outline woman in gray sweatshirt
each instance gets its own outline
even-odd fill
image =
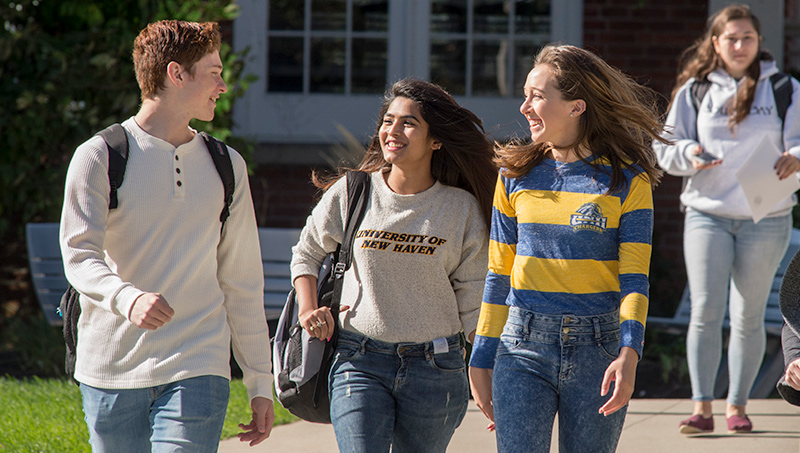
[[[394,84],[386,96],[373,140],[357,170],[371,173],[371,189],[365,215],[356,234],[351,267],[345,272],[339,319],[326,307],[316,307],[316,281],[321,262],[342,240],[347,207],[346,181],[339,176],[314,182],[326,191],[310,216],[293,251],[292,276],[300,308],[299,322],[312,336],[325,340],[333,335],[335,323],[340,323],[335,358],[330,374],[331,418],[341,452],[443,452],[465,413],[469,396],[464,361],[464,337],[474,338],[488,261],[488,230],[496,171],[492,144],[485,136],[480,119],[435,84],[408,78]]]

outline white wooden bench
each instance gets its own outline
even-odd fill
[[[52,325],[59,325],[63,322],[57,311],[60,299],[68,285],[64,272],[60,251],[58,233],[59,223],[28,223],[26,227],[27,246],[30,269],[36,295],[47,321]],[[259,236],[262,258],[264,281],[264,307],[268,322],[277,320],[285,303],[287,294],[291,288],[290,273],[291,247],[297,243],[301,229],[279,228],[259,228]]]
[[[793,229],[789,247],[773,279],[772,289],[769,297],[765,315],[765,328],[767,335],[767,347],[764,360],[750,395],[751,398],[766,398],[771,394],[784,369],[783,356],[780,339],[783,320],[779,305],[779,293],[783,276],[791,260],[800,248],[800,229]],[[685,334],[688,329],[691,308],[690,293],[687,284],[675,314],[671,317],[662,317],[648,316],[647,321],[647,328],[674,334]],[[715,389],[715,398],[723,398],[727,392],[728,376],[727,360],[724,355],[717,377]],[[727,335],[730,327],[727,312],[723,326]]]

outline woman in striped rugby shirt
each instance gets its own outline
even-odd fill
[[[648,302],[648,276],[653,218],[652,189],[661,176],[649,143],[662,132],[653,91],[644,88],[588,51],[571,46],[547,46],[539,53],[524,86],[525,99],[520,110],[529,123],[532,144],[514,144],[498,149],[501,171],[496,188],[490,242],[490,262],[475,344],[470,363],[470,378],[476,402],[496,428],[499,451],[549,451],[554,417],[559,414],[559,451],[584,451],[589,444],[595,452],[614,451],[624,422],[626,404],[632,395],[637,361],[641,355]]]

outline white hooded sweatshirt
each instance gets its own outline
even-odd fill
[[[736,219],[752,219],[752,213],[736,176],[737,171],[742,167],[765,136],[782,152],[787,151],[800,159],[800,83],[792,77],[793,89],[792,100],[783,123],[777,113],[770,76],[779,71],[773,61],[761,61],[761,72],[750,114],[731,131],[728,120],[729,116],[728,106],[735,96],[739,82],[721,68],[709,74],[710,86],[696,113],[692,100],[690,88],[695,79],[688,80],[677,92],[666,120],[667,130],[664,136],[675,143],[669,147],[657,141],[652,145],[661,167],[670,175],[691,177],[681,195],[681,201],[687,208],[722,217]],[[705,151],[722,160],[720,165],[700,171],[694,169],[690,159],[691,151],[699,143]],[[797,198],[793,195],[778,203],[767,217],[788,215]]]

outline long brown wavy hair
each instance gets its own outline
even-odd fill
[[[434,83],[412,78],[406,78],[397,82],[386,92],[376,129],[364,156],[356,170],[372,173],[392,166],[384,159],[379,136],[383,118],[393,100],[398,97],[407,98],[414,102],[420,110],[421,115],[429,128],[429,136],[440,142],[441,148],[433,152],[431,166],[432,176],[441,183],[463,189],[475,196],[478,201],[487,226],[491,224],[491,215],[493,192],[497,176],[497,169],[493,162],[494,153],[492,143],[485,134],[481,119],[469,110],[459,105],[449,93]],[[336,174],[329,176],[321,176],[315,172],[312,176],[314,184],[325,191],[347,172],[348,168],[340,168]]]
[[[759,21],[747,5],[730,5],[719,11],[708,19],[707,28],[703,35],[691,46],[684,51],[679,59],[679,70],[671,96],[673,100],[678,90],[691,78],[702,81],[709,74],[719,68],[724,67],[724,63],[714,49],[713,37],[719,37],[727,23],[734,20],[745,19],[751,22],[760,39],[761,36],[761,26]],[[756,88],[756,84],[760,76],[760,62],[773,60],[772,56],[768,51],[761,49],[759,41],[759,51],[756,57],[749,67],[733,101],[733,105],[729,106],[729,123],[732,129],[747,117],[753,104]]]
[[[622,170],[629,168],[637,174],[644,172],[654,188],[660,180],[662,172],[657,166],[657,159],[650,146],[653,139],[666,142],[661,136],[663,125],[657,106],[658,94],[652,90],[641,85],[591,52],[574,46],[566,45],[550,45],[543,48],[535,58],[534,66],[546,64],[551,66],[555,81],[563,99],[569,101],[581,99],[586,102],[586,110],[580,117],[578,138],[568,148],[589,149],[593,155],[605,158],[611,168],[611,180],[608,193],[618,192],[628,184]],[[516,142],[498,147],[496,162],[506,177],[518,177],[527,173],[544,159],[553,146],[550,142],[523,144]],[[597,159],[589,162],[584,157],[579,158],[601,172],[609,172]]]

